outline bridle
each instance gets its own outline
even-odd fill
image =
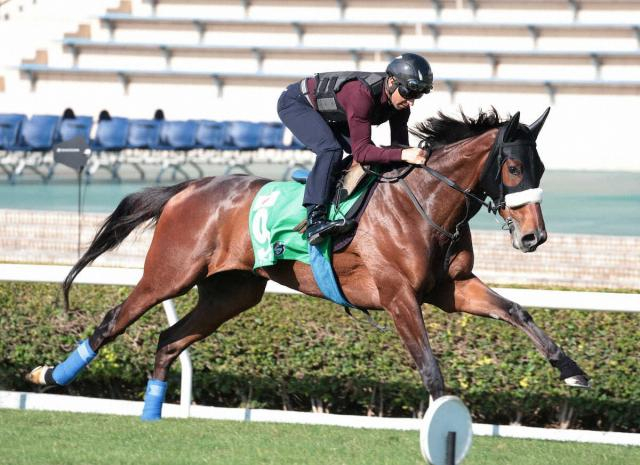
[[[494,182],[498,181],[497,186],[495,184],[487,188],[481,181],[482,193],[478,195],[470,188],[464,188],[451,179],[427,165],[433,151],[432,147],[428,146],[423,139],[418,146],[427,150],[427,157],[424,165],[409,165],[400,171],[397,175],[386,176],[363,165],[364,171],[375,176],[378,182],[385,183],[399,183],[410,199],[421,216],[435,229],[450,240],[445,260],[445,269],[448,269],[453,246],[461,237],[463,228],[471,218],[472,203],[476,203],[479,208],[484,207],[498,219],[498,211],[507,207],[505,187],[501,174],[502,166],[507,158],[503,156],[503,150],[506,145],[530,145],[532,140],[520,140],[513,142],[504,142],[507,125],[503,125],[499,130],[483,169],[481,179],[485,178]],[[405,179],[414,169],[422,169],[441,182],[464,195],[465,201],[465,214],[462,220],[456,224],[454,232],[450,232],[439,225],[431,218],[422,206]],[[495,165],[496,173],[488,173],[489,178],[485,176],[491,166]],[[503,221],[503,230],[511,227],[510,221]],[[498,196],[492,196],[489,192],[495,191],[496,186],[498,190]],[[490,200],[483,200],[489,195]]]

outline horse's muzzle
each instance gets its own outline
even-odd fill
[[[539,229],[535,229],[535,230],[522,236],[520,240],[521,246],[519,249],[526,253],[535,251],[539,245],[543,244],[547,239],[547,235],[546,230]]]
[[[532,252],[547,240],[547,234],[545,225],[539,203],[529,203],[524,205],[513,208],[508,207],[501,214],[505,220],[509,230],[513,247],[525,253]]]
[[[533,229],[530,231],[523,234],[519,226],[518,222],[513,220],[512,218],[508,218],[507,223],[511,237],[513,247],[525,253],[533,252],[542,244],[547,240],[547,234],[546,229],[538,227]]]

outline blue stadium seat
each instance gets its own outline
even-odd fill
[[[161,129],[164,122],[161,120],[130,120],[127,141],[128,148],[144,149],[155,148],[159,148],[160,136]]]
[[[308,177],[311,171],[305,168],[298,168],[291,171],[291,179],[292,179],[297,182],[302,184],[306,184]],[[285,179],[282,180],[286,180],[286,177]]]
[[[84,138],[85,142],[89,143],[93,121],[91,116],[76,116],[72,118],[64,118],[61,120],[56,132],[55,141],[67,141],[80,136]]]
[[[173,151],[186,152],[196,148],[196,136],[199,125],[197,121],[190,120],[188,121],[166,121],[163,126],[161,132],[159,148]],[[164,172],[170,169],[173,171],[173,179],[175,180],[178,173],[187,179],[191,176],[183,169],[183,166],[188,165],[192,166],[197,172],[197,177],[201,177],[205,174],[198,165],[184,153],[181,157],[177,154],[164,159],[161,169],[156,178],[156,182],[160,182]]]
[[[260,142],[260,146],[263,148],[268,148],[283,149],[287,147],[284,144],[284,137],[285,129],[283,123],[272,122],[274,123],[262,123],[261,137]]]
[[[22,125],[26,119],[25,114],[0,114],[0,150],[9,150],[16,146],[18,142],[18,137],[20,133]]]
[[[46,151],[51,150],[54,142],[55,133],[59,123],[60,117],[51,115],[34,115],[24,122],[20,134],[19,149],[29,151]]]
[[[16,154],[9,152],[17,146],[22,125],[26,119],[26,116],[22,114],[0,114],[0,151],[4,152],[4,156],[0,156],[0,168],[7,176],[10,181],[14,180],[13,174],[19,162]]]
[[[10,183],[15,183],[18,177],[27,169],[31,170],[44,180],[48,179],[46,175],[38,169],[44,165],[44,153],[49,151],[53,148],[55,134],[60,120],[59,116],[47,115],[34,115],[22,123],[17,143],[12,149],[17,151],[23,152],[19,159],[16,159],[9,177]],[[5,166],[3,170],[8,171]]]
[[[196,146],[200,148],[209,149],[215,149],[220,150],[226,148],[227,132],[228,123],[206,120],[199,120],[196,132]]]
[[[119,117],[112,117],[114,118],[99,120],[95,138],[93,142],[93,149],[96,151],[119,151],[127,146],[127,140],[129,121],[128,119]]]
[[[245,151],[257,150],[260,146],[262,129],[262,125],[258,123],[243,121],[230,121],[227,134],[228,138],[227,143],[231,146],[228,148]]]
[[[71,109],[65,111],[56,129],[54,140],[55,143],[68,141],[77,137],[82,137],[87,144],[90,144],[90,139],[93,120],[91,116],[75,116]],[[45,181],[49,181],[53,177],[57,163],[54,160],[49,167],[48,172],[45,178]]]
[[[127,139],[129,124],[129,119],[120,117],[110,117],[106,111],[102,111],[100,115],[96,131],[95,139],[91,143],[92,150],[97,153],[91,158],[89,167],[86,172],[87,182],[90,182],[94,174],[101,168],[108,169],[111,173],[112,179],[119,181],[118,169],[121,163],[120,159],[120,155],[115,156],[107,154],[110,152],[119,152],[127,147]]]
[[[190,150],[196,147],[196,135],[198,128],[198,122],[190,120],[188,121],[168,121],[164,123],[161,131],[160,142],[160,146],[175,150]]]
[[[68,141],[77,137],[82,137],[86,144],[90,144],[90,138],[93,121],[91,116],[76,116],[71,109],[66,109],[56,128],[54,138],[55,143]],[[55,160],[49,165],[48,172],[45,177],[45,181],[49,181],[53,177],[57,163]]]

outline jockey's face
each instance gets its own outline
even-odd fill
[[[389,99],[392,106],[397,110],[403,110],[410,107],[414,105],[415,98],[408,99],[403,97],[400,93],[399,88],[396,88],[393,93],[390,94]],[[388,90],[392,87],[395,82],[394,78],[390,76]]]

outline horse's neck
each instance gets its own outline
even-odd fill
[[[436,149],[433,153],[427,165],[453,181],[465,190],[476,191],[479,185],[481,173],[494,141],[496,132],[492,130],[484,134]],[[467,212],[466,200],[463,195],[424,170],[415,170],[412,174],[412,188],[415,186],[417,196],[427,213],[444,228],[451,231],[467,214],[472,213],[466,219],[470,219],[479,209],[474,202],[470,207],[470,212]]]
[[[428,165],[454,181],[459,185],[470,189],[474,189],[478,187],[481,173],[494,142],[498,131],[494,129],[477,136],[466,139],[435,149],[428,164]]]

